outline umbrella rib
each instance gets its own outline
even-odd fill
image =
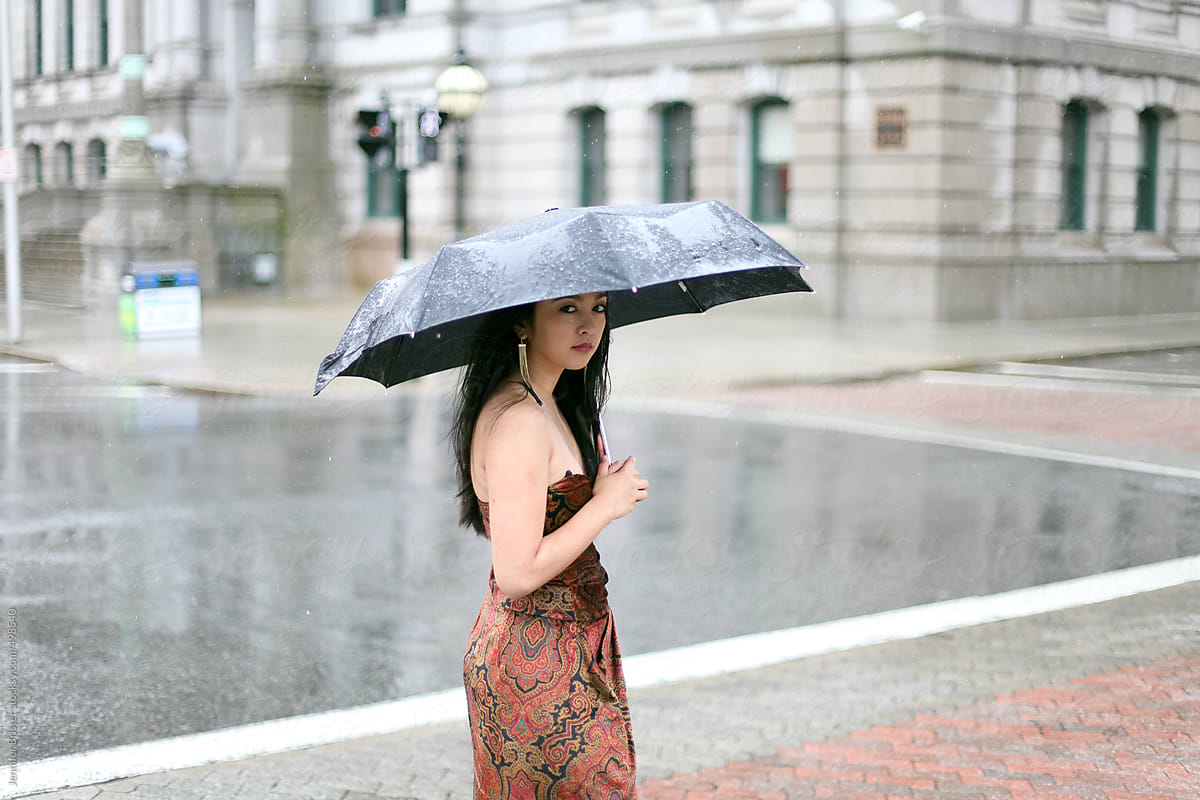
[[[685,280],[679,280],[678,284],[681,290],[692,302],[698,312],[703,313],[705,310],[696,299],[695,296],[687,286]]]

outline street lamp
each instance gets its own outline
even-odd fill
[[[454,64],[444,70],[435,81],[438,108],[455,120],[455,165],[454,238],[456,242],[464,236],[464,196],[465,152],[463,122],[476,112],[482,101],[488,86],[486,79],[477,69],[467,63],[464,51],[460,49],[456,55]]]

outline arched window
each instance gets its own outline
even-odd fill
[[[25,185],[29,187],[37,187],[43,185],[42,161],[40,145],[35,144],[30,144],[26,146],[24,153],[24,167]]]
[[[593,107],[578,111],[580,143],[580,206],[604,205],[605,200],[605,112],[599,108]]]
[[[785,222],[787,218],[787,200],[790,163],[793,157],[793,130],[789,105],[781,99],[773,98],[757,103],[751,110],[751,216],[755,221],[771,223]]]
[[[1060,216],[1059,229],[1064,230],[1084,230],[1086,221],[1086,194],[1088,107],[1081,101],[1073,100],[1065,105],[1062,118],[1061,139],[1061,179]]]
[[[107,171],[106,154],[106,146],[104,141],[100,139],[91,139],[87,145],[87,183],[93,186],[98,184],[104,180]]]
[[[67,142],[59,142],[55,148],[55,184],[69,186],[74,183],[74,171],[72,145]]]
[[[1146,231],[1157,230],[1157,181],[1161,116],[1156,110],[1147,108],[1139,114],[1139,159],[1137,176],[1135,230]]]
[[[692,107],[684,103],[672,103],[663,107],[660,117],[661,123],[661,203],[690,202],[692,194]]]

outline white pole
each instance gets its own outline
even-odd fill
[[[20,240],[16,178],[3,181],[3,192],[8,330],[9,343],[17,343],[22,338]],[[15,151],[13,112],[13,96],[11,62],[11,49],[9,1],[0,0],[0,95],[0,145],[14,158],[19,159]]]

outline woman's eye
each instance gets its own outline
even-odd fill
[[[605,313],[606,309],[606,304],[597,304],[593,310],[598,313]]]
[[[576,306],[572,304],[568,304],[560,308],[560,311],[568,313],[574,312],[576,310]]]

